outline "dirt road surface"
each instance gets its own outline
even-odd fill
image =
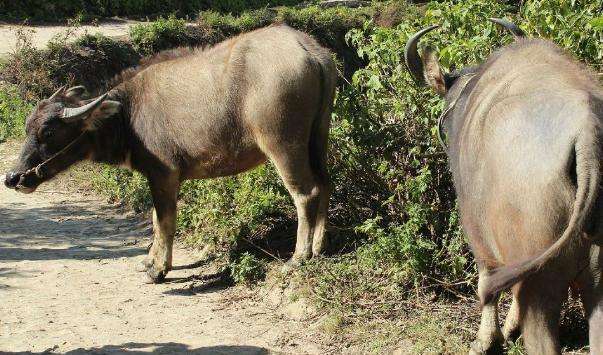
[[[0,186],[0,353],[126,354],[174,354],[183,353],[206,354],[323,354],[329,351],[314,343],[309,331],[310,325],[302,320],[294,320],[272,308],[263,301],[266,294],[241,287],[212,286],[196,276],[212,272],[201,267],[180,269],[170,272],[166,283],[158,285],[144,285],[142,275],[134,269],[145,253],[151,231],[148,221],[118,209],[95,196],[79,194],[56,184],[51,184],[30,195],[19,194]],[[177,246],[174,257],[174,265],[181,266],[193,263],[198,260],[192,252]],[[16,148],[0,143],[0,171],[5,172],[7,163],[14,160]]]

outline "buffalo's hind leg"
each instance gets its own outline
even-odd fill
[[[176,229],[176,208],[177,196],[179,188],[179,181],[176,177],[170,176],[150,177],[149,180],[154,207],[153,212],[153,229],[154,235],[153,242],[149,251],[148,256],[144,259],[143,264],[148,277],[148,282],[153,283],[158,283],[163,281],[166,275],[172,266],[172,255],[173,241]]]
[[[331,189],[330,184],[327,179],[327,182],[319,185],[319,190],[320,198],[319,207],[317,213],[317,222],[315,230],[313,235],[312,250],[313,256],[316,256],[322,254],[325,248],[326,243],[325,240],[325,232],[328,213],[329,197],[330,197]]]
[[[481,319],[476,341],[471,344],[471,348],[469,354],[473,355],[490,354],[501,354],[503,337],[500,328],[498,316],[498,298],[494,297],[492,301],[483,305],[481,312]],[[482,287],[486,271],[482,268],[480,268],[478,286],[478,290]]]
[[[314,160],[314,166],[313,175],[317,184],[319,192],[319,205],[316,220],[316,227],[313,234],[312,249],[313,256],[317,256],[323,253],[326,245],[325,234],[326,226],[328,215],[329,200],[331,192],[331,183],[327,167],[327,153],[326,142],[328,134],[328,130],[326,130],[325,137],[321,137],[319,144],[324,144],[320,148],[313,152],[311,150],[310,159]]]
[[[589,339],[590,353],[593,355],[603,355],[603,283],[600,279],[597,287],[590,290],[589,300],[585,300],[587,313],[587,317],[589,325]]]
[[[589,326],[589,341],[590,353],[594,355],[603,355],[603,255],[602,248],[598,246],[592,246],[590,256],[590,266],[583,271],[579,277],[578,281],[582,290],[581,297],[584,304],[585,311]]]
[[[295,146],[278,150],[278,152],[268,153],[269,157],[275,165],[280,176],[293,199],[296,207],[298,220],[297,235],[295,250],[292,257],[285,266],[284,271],[288,270],[311,258],[314,248],[318,253],[322,248],[322,238],[326,216],[326,208],[329,191],[328,186],[321,184],[313,172],[310,166],[307,147],[301,146]],[[317,242],[313,245],[313,239],[317,237]]]
[[[524,280],[519,287],[514,288],[518,302],[521,327],[525,346],[528,354],[561,354],[561,350],[559,340],[559,325],[561,306],[567,295],[567,291],[569,284],[563,273],[541,272]]]
[[[519,304],[514,292],[511,306],[507,315],[505,319],[503,330],[503,337],[506,342],[513,341],[513,342],[517,340],[521,334],[520,323]]]

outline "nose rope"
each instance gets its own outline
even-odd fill
[[[86,133],[86,132],[82,133],[70,143],[65,147],[57,153],[43,162],[39,164],[35,167],[25,172],[25,175],[33,173],[40,179],[44,179],[46,175],[43,173],[43,168],[49,164],[74,146],[79,143],[79,142]]]
[[[474,79],[476,75],[474,72],[470,74],[466,74],[460,77],[469,76],[469,79],[464,83],[458,96],[453,100],[439,117],[438,119],[437,132],[438,139],[443,148],[447,150],[447,146],[443,137],[443,129],[442,129],[444,122],[447,117],[448,113],[454,108],[458,100],[463,94],[469,83]]]

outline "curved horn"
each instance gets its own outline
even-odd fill
[[[62,115],[62,118],[65,120],[71,121],[82,117],[90,112],[103,102],[107,96],[107,92],[87,104],[76,108],[64,108]]]
[[[421,58],[417,50],[417,45],[421,37],[427,33],[439,27],[438,25],[433,25],[418,32],[409,39],[406,45],[404,54],[405,58],[406,65],[411,75],[415,81],[419,85],[424,85],[425,83],[423,71],[423,66]]]
[[[67,96],[71,94],[72,95],[74,94],[79,96],[80,95],[87,90],[86,89],[84,86],[80,85],[76,86],[74,86],[70,88],[65,91],[65,95],[67,95]]]
[[[53,101],[60,95],[62,95],[66,87],[66,85],[63,85],[50,96],[48,100]]]
[[[515,24],[507,20],[499,18],[488,18],[490,21],[503,27],[512,33],[514,37],[525,37],[526,33],[520,28]]]

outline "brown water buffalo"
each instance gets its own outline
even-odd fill
[[[27,193],[33,192],[37,186],[77,162],[85,159],[130,167],[146,176],[150,185],[154,207],[153,215],[154,241],[143,265],[152,282],[160,282],[172,266],[172,247],[175,230],[176,206],[179,187],[184,180],[234,175],[271,160],[294,200],[298,216],[297,240],[294,254],[288,265],[294,265],[323,251],[329,194],[329,179],[326,166],[329,123],[336,81],[336,69],[330,52],[320,46],[309,36],[283,25],[260,29],[231,39],[207,49],[179,49],[161,53],[141,63],[138,68],[127,70],[117,77],[111,90],[92,100],[81,100],[84,87],[61,88],[49,98],[40,102],[26,121],[27,137],[18,161],[10,173],[6,173],[5,186]]]
[[[601,244],[603,201],[599,192],[603,109],[603,91],[594,75],[586,68],[570,58],[551,42],[538,39],[526,39],[518,27],[504,20],[491,19],[512,31],[516,36],[515,42],[493,53],[483,64],[450,73],[441,70],[435,53],[428,49],[420,56],[416,48],[419,38],[437,26],[422,30],[409,40],[406,50],[407,65],[417,83],[426,83],[446,98],[447,108],[439,121],[449,140],[447,152],[457,194],[463,228],[468,236],[480,273],[478,292],[483,304],[481,325],[476,342],[472,344],[472,353],[485,353],[500,350],[500,341],[503,337],[498,323],[497,300],[500,291],[513,286],[514,303],[505,325],[505,336],[520,325],[529,354],[559,354],[558,327],[561,306],[571,283],[581,294],[589,321],[590,335],[590,349],[593,354],[603,354],[603,292]]]

